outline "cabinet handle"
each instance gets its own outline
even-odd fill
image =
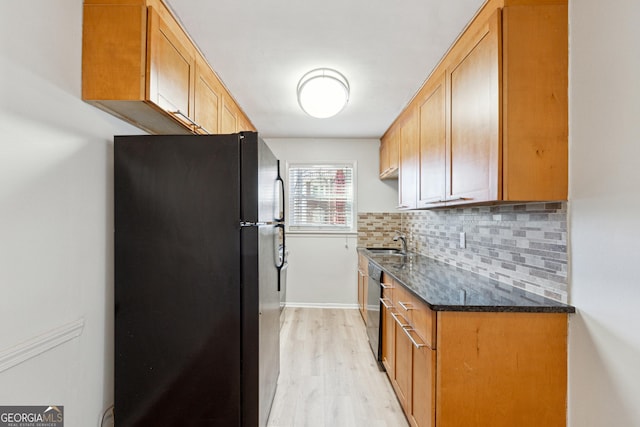
[[[176,110],[176,111],[169,112],[174,115],[182,117],[184,120],[191,124],[194,128],[194,130],[197,129],[201,129],[210,134],[210,132],[205,128],[198,124],[190,118],[185,114],[179,110]]]
[[[414,308],[410,306],[405,305],[410,303],[398,301],[398,304],[406,311],[413,310]]]
[[[381,282],[381,285],[382,289],[392,289],[395,288],[391,285],[386,284]]]
[[[205,133],[210,134],[211,134],[211,132],[207,130],[207,129],[200,125],[197,125],[196,123],[195,128],[198,129],[202,129]]]
[[[404,329],[405,328],[411,326],[407,323],[403,323],[399,318],[402,318],[403,321],[406,322],[406,320],[400,316],[395,313],[391,313],[391,315],[398,324],[400,326]]]
[[[410,207],[407,205],[400,205],[395,208],[397,209],[406,209]]]
[[[450,202],[457,201],[472,200],[471,198],[459,197],[455,198],[445,199],[440,199],[435,201],[425,202],[424,203],[428,205],[432,204],[436,204]]]
[[[393,309],[393,306],[390,304],[388,299],[384,298],[380,298],[380,301],[386,309],[391,310]]]
[[[415,348],[419,349],[423,347],[430,347],[425,343],[418,343],[413,337],[411,333],[416,331],[412,328],[406,327],[403,327],[403,330],[410,340],[414,346]]]

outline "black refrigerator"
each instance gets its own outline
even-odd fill
[[[284,190],[277,159],[257,133],[245,132],[232,135],[116,136],[114,146],[115,254],[115,425],[149,427],[266,426],[279,374],[279,335],[280,301],[278,291],[280,269],[283,261],[279,254],[284,244]]]

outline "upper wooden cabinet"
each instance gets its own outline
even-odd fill
[[[426,89],[426,97],[420,108],[419,163],[420,161],[419,171],[418,208],[431,207],[440,203],[445,199],[446,189],[446,152],[447,148],[446,129],[445,75],[443,74],[439,77],[431,80],[430,85]]]
[[[196,61],[195,86],[194,107],[194,121],[201,126],[195,130],[199,133],[206,134],[215,134],[219,133],[219,111],[223,89],[212,71],[201,57],[198,57]]]
[[[450,145],[446,153],[448,158],[446,176],[447,191],[445,200],[449,202],[464,201],[479,201],[500,200],[499,147],[500,142],[499,117],[499,45],[500,39],[498,34],[500,13],[496,10],[487,22],[483,24],[479,31],[461,39],[456,50],[452,55],[452,61],[446,72],[449,81],[450,99],[449,139]]]
[[[164,20],[152,6],[148,8],[148,20],[147,59],[148,63],[147,94],[148,100],[175,117],[179,121],[184,121],[188,126],[192,124],[188,121],[193,115],[193,99],[195,75],[195,60],[194,51],[190,46],[188,38],[176,26],[172,29],[170,23]]]
[[[225,108],[234,112],[233,126],[229,133],[238,131],[237,121],[241,118],[244,130],[255,130],[186,33],[165,5],[159,0],[85,0],[83,20],[82,96],[84,100],[151,133],[161,134],[182,133],[218,133],[228,121],[223,115]]]
[[[237,119],[237,130],[238,132],[245,131],[255,131],[255,130],[246,117],[241,113],[240,113]]]
[[[379,159],[380,157],[379,169],[380,179],[389,179],[398,178],[398,168],[399,146],[399,135],[396,131],[387,135],[386,137],[381,139],[380,148],[380,152]]]
[[[462,204],[527,201],[567,200],[568,148],[568,25],[567,2],[562,0],[489,0],[479,12],[433,72],[419,92],[382,138],[393,132],[400,123],[417,114],[419,118],[419,129],[416,143],[419,151],[417,207],[424,208]],[[401,147],[400,178],[405,166]],[[400,183],[399,192],[406,191]]]
[[[221,122],[221,133],[235,133],[237,129],[238,118],[236,111],[233,104],[229,98],[225,97],[224,96],[222,105]]]
[[[412,111],[410,115],[406,117],[406,121],[400,126],[400,135],[399,186],[399,209],[412,209],[417,207],[417,197],[419,162],[419,130],[420,128],[419,117],[416,111]]]

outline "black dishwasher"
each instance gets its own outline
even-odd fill
[[[367,332],[369,343],[380,370],[384,370],[381,360],[382,351],[381,350],[382,343],[381,336],[381,285],[381,278],[382,272],[380,268],[370,261],[368,265],[368,276],[366,310],[367,316]]]

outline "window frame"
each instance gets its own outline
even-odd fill
[[[326,234],[324,235],[337,234],[343,235],[350,234],[357,234],[357,200],[358,176],[357,161],[349,160],[351,161],[316,161],[312,162],[304,161],[286,161],[286,176],[285,180],[287,200],[286,201],[286,229],[288,233],[293,234]],[[342,228],[337,227],[335,228],[319,226],[291,226],[291,190],[289,180],[291,167],[306,167],[350,167],[352,170],[352,201],[351,226]]]

